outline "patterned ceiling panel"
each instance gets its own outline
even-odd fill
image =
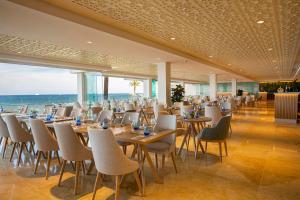
[[[4,34],[0,34],[0,52],[6,53],[17,54],[33,57],[40,58],[44,58],[68,62],[103,66],[107,66],[111,67],[125,70],[132,73],[146,73],[156,75],[156,70],[155,65],[123,57],[118,57],[110,55],[105,55],[90,51],[81,50],[77,50],[69,47],[65,47],[50,43],[32,40],[29,40],[15,36],[9,36]]]
[[[123,29],[127,27],[129,31],[136,30],[138,34],[141,32],[146,36],[158,41],[162,40],[173,46],[188,53],[191,53],[202,59],[206,59],[222,66],[261,80],[267,78],[280,79],[287,79],[293,77],[297,69],[295,59],[299,52],[300,42],[300,0],[234,0],[230,1],[226,0],[148,0],[68,0],[63,3],[58,0],[48,0],[48,2],[85,16],[90,17],[93,15],[98,15],[99,19],[109,18],[116,22],[113,26],[118,26]],[[262,19],[264,23],[256,23]],[[169,40],[174,37],[176,40]]]

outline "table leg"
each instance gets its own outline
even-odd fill
[[[180,156],[182,150],[185,143],[186,143],[188,135],[189,135],[189,128],[188,130],[184,136],[181,146],[177,154],[178,155]]]
[[[143,191],[141,191],[144,196],[145,192],[145,179],[143,169],[143,162],[142,149],[140,145],[137,145],[137,154],[139,166],[139,174],[141,182],[142,190]]]
[[[146,158],[151,169],[153,175],[157,183],[163,183],[159,176],[158,175],[153,163],[147,149],[144,145],[141,145],[142,149],[143,149],[144,155]]]

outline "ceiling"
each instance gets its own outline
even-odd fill
[[[237,71],[259,80],[274,79],[288,79],[292,78],[297,70],[296,65],[296,58],[299,53],[300,41],[300,0],[241,0],[237,1],[217,0],[206,0],[200,1],[184,0],[120,0],[70,0],[66,1],[54,0],[47,0],[47,2],[83,16],[96,19],[100,21],[109,23],[114,26],[119,28],[151,39],[157,42],[163,42],[168,44],[181,51],[189,53],[203,59],[209,59],[215,63]],[[260,20],[264,20],[262,24],[256,23]],[[171,41],[170,38],[177,38]]]
[[[16,0],[9,2],[0,2],[0,18],[5,26],[0,26],[0,52],[18,55],[19,51],[24,56],[43,58],[78,63],[113,67],[111,73],[125,73],[137,75],[156,76],[156,68],[155,63],[168,61],[172,63],[172,78],[195,81],[208,81],[208,73],[218,73],[218,81],[227,81],[233,78],[243,81],[251,79],[260,81],[271,80],[286,80],[295,78],[298,69],[300,44],[300,0],[255,0],[227,1],[223,0],[197,1],[167,0],[163,1],[155,0],[109,0],[105,1],[87,0],[48,0],[42,1],[30,0],[24,1]],[[94,43],[90,45],[85,43],[90,40]],[[264,20],[263,24],[258,24],[258,20]],[[24,5],[20,6],[11,2]]]

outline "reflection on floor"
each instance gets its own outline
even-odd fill
[[[300,199],[300,125],[291,125],[287,126],[274,124],[274,112],[272,104],[261,103],[254,107],[242,108],[239,112],[234,114],[232,125],[233,133],[228,142],[229,157],[224,157],[223,163],[220,163],[217,156],[218,152],[217,144],[209,144],[208,148],[209,154],[205,156],[201,154],[199,158],[195,160],[192,152],[183,151],[182,156],[177,158],[177,162],[179,173],[175,174],[172,164],[171,158],[167,158],[165,170],[159,172],[165,181],[162,185],[154,182],[148,166],[146,164],[146,179],[147,183],[145,199],[219,199],[235,199],[239,200],[248,199],[274,200],[281,199]],[[52,167],[50,177],[46,182],[44,178],[45,170],[44,166],[40,166],[37,175],[33,175],[33,158],[23,157],[21,167],[16,168],[16,156],[11,164],[8,159],[12,147],[10,147],[4,160],[0,158],[0,199],[91,199],[91,194],[95,178],[95,172],[91,175],[83,177],[80,182],[80,192],[78,196],[73,196],[74,173],[69,165],[63,178],[62,187],[57,187],[59,167]],[[129,175],[121,186],[121,199],[140,199],[133,177]],[[96,199],[114,199],[114,179],[106,176],[103,186],[99,186]],[[178,138],[177,146],[179,146],[182,138]]]

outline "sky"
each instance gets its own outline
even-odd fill
[[[23,65],[14,64],[0,63],[0,95],[13,95],[36,94],[77,94],[77,75],[70,72],[72,71],[67,69],[52,68]],[[109,93],[132,93],[133,89],[129,85],[129,81],[122,78],[109,78]],[[142,84],[137,89],[137,93],[142,93],[143,89]]]

